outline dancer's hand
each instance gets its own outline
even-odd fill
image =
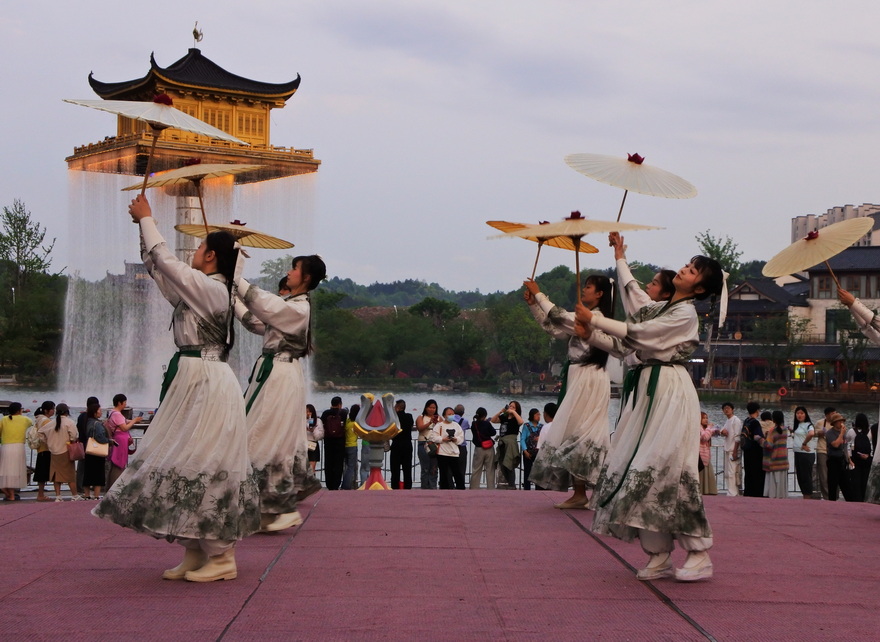
[[[615,249],[614,250],[615,260],[624,259],[626,258],[625,253],[627,247],[624,243],[623,237],[617,232],[611,232],[609,235],[609,246]]]
[[[853,305],[855,301],[855,297],[849,291],[838,288],[838,298],[843,305],[849,308]]]
[[[139,195],[134,199],[132,200],[128,210],[133,222],[138,223],[144,218],[151,217],[152,215],[150,206],[145,196],[143,195]]]
[[[538,285],[534,279],[527,279],[523,282],[526,288],[527,292],[534,296],[540,293],[540,289]]]

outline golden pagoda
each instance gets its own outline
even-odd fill
[[[151,171],[176,169],[195,156],[204,163],[254,163],[263,166],[260,170],[236,176],[236,182],[255,182],[317,171],[320,161],[314,158],[313,150],[273,146],[270,141],[270,110],[283,107],[300,86],[300,75],[290,82],[275,84],[253,80],[230,73],[204,56],[198,48],[190,48],[187,55],[166,67],[159,66],[151,53],[149,71],[142,78],[114,83],[99,82],[90,72],[88,79],[90,86],[102,99],[148,101],[161,93],[172,97],[174,107],[248,143],[244,145],[213,139],[174,129],[164,130],[158,140]],[[119,116],[116,135],[106,137],[103,141],[74,148],[74,153],[65,159],[69,169],[78,170],[140,175],[144,174],[152,136],[146,123]]]

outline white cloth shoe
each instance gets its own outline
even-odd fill
[[[199,569],[185,572],[185,580],[193,582],[211,582],[221,580],[231,580],[237,577],[234,548],[231,548],[223,554],[208,558],[207,562]]]
[[[651,555],[647,566],[637,571],[637,579],[643,581],[648,581],[672,576],[674,572],[672,564],[670,553],[662,553],[660,554]]]
[[[299,512],[295,510],[294,512],[278,515],[276,519],[262,529],[268,532],[275,532],[287,529],[302,524],[303,520]]]
[[[675,580],[682,582],[692,582],[711,578],[713,575],[713,566],[708,554],[706,551],[690,552],[683,566],[675,570]]]

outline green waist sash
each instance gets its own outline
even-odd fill
[[[179,361],[181,357],[188,357],[201,358],[202,354],[201,349],[188,349],[186,350],[180,350],[174,354],[170,360],[163,379],[160,395],[159,403],[161,404],[170,386],[177,374],[179,366]]]

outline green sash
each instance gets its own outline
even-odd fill
[[[161,387],[159,403],[161,404],[166,394],[178,371],[179,365],[179,360],[181,356],[188,357],[194,357],[201,358],[202,354],[200,349],[191,349],[187,350],[181,350],[175,353],[170,360],[165,374],[163,378],[163,382]]]
[[[275,353],[271,352],[264,352],[262,356],[262,361],[257,372],[257,364],[255,363],[248,381],[249,385],[254,379],[256,373],[256,380],[258,384],[251,397],[247,402],[246,407],[246,414],[248,414],[253,404],[265,382],[273,370]]]

